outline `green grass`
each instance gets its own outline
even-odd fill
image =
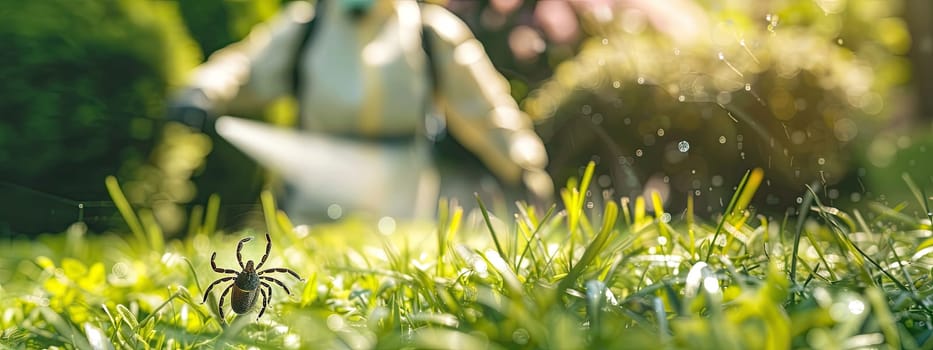
[[[514,217],[497,217],[486,211],[467,213],[447,202],[441,203],[437,223],[400,223],[395,233],[384,235],[369,223],[354,220],[296,230],[265,194],[263,198],[267,228],[223,235],[214,230],[218,200],[193,214],[198,219],[184,239],[165,239],[149,212],[132,210],[125,202],[114,179],[107,183],[132,232],[89,236],[79,224],[63,234],[5,243],[0,251],[0,348],[140,349],[145,348],[355,348],[374,349],[423,348],[475,349],[482,348],[611,348],[774,349],[933,348],[930,305],[933,240],[928,217],[916,218],[903,213],[910,204],[847,212],[828,207],[810,193],[797,212],[774,218],[759,214],[748,204],[763,176],[759,170],[748,172],[723,214],[705,221],[691,212],[665,213],[657,197],[614,200],[595,207],[587,191],[593,164],[579,181],[571,181],[561,193],[564,210],[519,206]],[[257,237],[244,246],[244,259],[259,259],[267,230],[274,242],[267,266],[285,266],[300,272],[305,282],[282,276],[292,295],[275,286],[269,309],[257,322],[255,311],[237,317],[228,311],[227,326],[219,321],[216,307],[220,289],[201,305],[202,289],[221,276],[210,270],[210,253],[218,251],[218,265],[234,268],[236,241],[245,236]],[[927,208],[925,193],[911,181],[907,181],[917,194],[920,208]]]

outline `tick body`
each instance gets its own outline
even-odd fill
[[[270,273],[287,273],[299,280],[304,281],[297,273],[290,269],[284,268],[270,268],[263,270],[259,270],[267,259],[271,249],[271,241],[268,232],[265,237],[267,242],[265,252],[257,265],[253,260],[248,260],[244,265],[241,253],[243,245],[252,239],[251,237],[244,238],[239,241],[236,252],[237,258],[241,271],[217,267],[215,262],[216,252],[212,254],[211,261],[212,268],[215,272],[234,275],[217,279],[209,285],[205,292],[202,303],[206,302],[212,288],[218,284],[232,280],[232,283],[225,288],[220,297],[218,308],[221,322],[225,322],[224,313],[224,302],[227,295],[231,296],[231,309],[238,314],[243,314],[251,310],[255,305],[259,296],[262,296],[262,304],[257,319],[262,316],[268,304],[268,300],[271,296],[273,290],[268,282],[273,282],[290,294],[290,292],[283,282],[273,277],[264,275]]]

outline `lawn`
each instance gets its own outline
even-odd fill
[[[285,215],[274,208],[270,194],[263,194],[266,229],[222,234],[214,227],[219,201],[215,198],[203,211],[195,211],[187,237],[167,240],[148,212],[130,209],[114,179],[107,184],[130,229],[126,233],[90,234],[78,223],[63,234],[43,236],[31,241],[7,241],[0,248],[0,348],[158,349],[225,348],[317,349],[480,348],[606,349],[610,348],[773,349],[933,348],[930,217],[913,217],[907,212],[929,212],[926,193],[905,176],[904,186],[910,187],[918,201],[890,206],[871,204],[845,212],[825,205],[815,191],[803,190],[798,209],[779,216],[763,215],[749,204],[764,176],[760,170],[748,172],[719,216],[697,217],[689,204],[684,212],[666,213],[657,195],[646,198],[603,198],[587,190],[593,171],[592,163],[578,180],[571,180],[561,192],[561,203],[548,208],[515,207],[514,214],[498,215],[482,209],[468,214],[448,202],[440,202],[438,221],[377,226],[355,219],[309,227],[293,227]],[[267,231],[272,239],[271,251],[264,267],[285,267],[297,271],[303,282],[285,273],[270,273],[283,283],[270,282],[272,295],[264,315],[257,319],[259,307],[239,316],[230,311],[228,297],[225,321],[219,318],[217,304],[226,282],[215,287],[202,304],[205,287],[225,275],[211,271],[211,254],[217,252],[217,266],[238,270],[235,247],[243,237],[255,237],[243,245],[243,261],[261,259]]]

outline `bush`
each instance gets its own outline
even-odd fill
[[[59,196],[81,200],[107,199],[103,178],[144,161],[161,117],[167,92],[197,60],[197,49],[182,31],[176,9],[170,3],[139,0],[54,0],[25,2],[0,0],[0,8],[13,10],[0,11],[0,76],[4,76],[4,84],[0,85],[0,108],[3,112],[3,122],[0,126],[0,172],[5,180]]]
[[[599,35],[588,40],[578,56],[556,67],[554,77],[533,92],[524,104],[529,113],[546,121],[542,128],[551,156],[556,181],[577,174],[579,160],[597,154],[602,172],[609,174],[600,184],[623,195],[639,194],[644,183],[669,190],[681,204],[687,192],[697,196],[697,210],[721,211],[723,196],[732,190],[721,185],[737,182],[744,170],[761,166],[769,176],[761,191],[760,200],[779,210],[794,205],[805,184],[835,185],[853,174],[852,147],[867,139],[886,121],[891,105],[885,105],[892,88],[907,81],[907,64],[902,56],[909,44],[909,34],[897,14],[898,2],[849,1],[840,8],[822,8],[810,1],[726,2],[695,9],[698,20],[690,24],[691,12],[680,7],[659,14],[620,8],[616,21],[592,21],[590,29]],[[695,25],[690,33],[671,33]],[[661,24],[658,29],[645,25],[654,21]]]

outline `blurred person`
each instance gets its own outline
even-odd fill
[[[275,19],[257,26],[246,38],[217,52],[196,69],[189,84],[171,101],[169,119],[200,129],[216,129],[217,133],[284,179],[286,191],[280,197],[286,211],[298,224],[355,211],[400,217],[429,217],[441,197],[458,197],[462,203],[472,203],[472,193],[488,186],[490,172],[507,189],[515,189],[539,200],[551,197],[554,185],[544,169],[547,162],[545,149],[531,122],[512,99],[507,82],[493,67],[483,48],[463,22],[443,7],[410,0],[319,0],[314,4],[304,1],[290,2]],[[254,113],[290,94],[298,101],[298,126],[294,130],[227,116]],[[488,169],[488,173],[462,165],[458,158],[441,167],[435,160],[450,156],[436,155],[434,143],[445,137],[446,131]]]

